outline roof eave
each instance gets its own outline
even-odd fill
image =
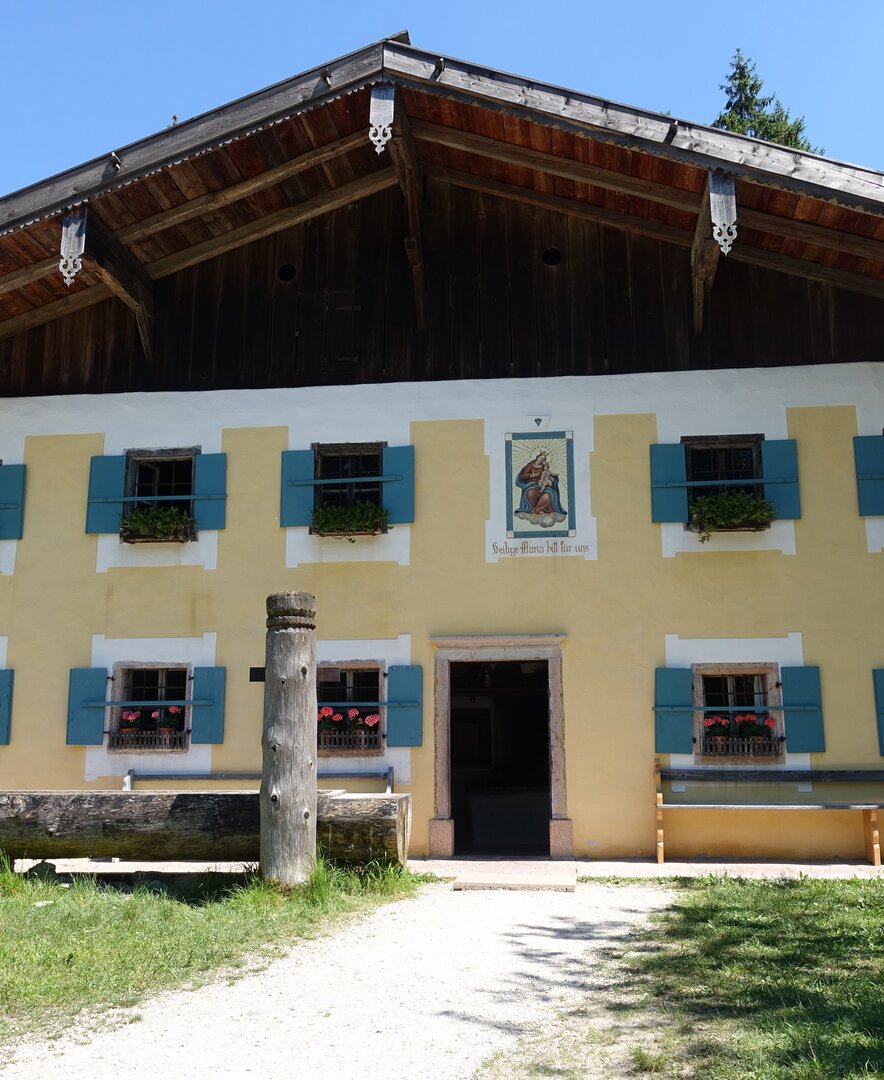
[[[313,108],[378,79],[382,75],[384,42],[379,42],[186,121],[13,193],[0,200],[0,235],[48,217],[97,195],[133,182],[150,174],[284,120],[300,111]]]
[[[784,188],[873,213],[884,214],[884,173],[715,128],[628,106],[434,54],[400,42],[386,41],[383,47],[384,74],[398,81],[463,100],[480,98],[486,103],[531,120],[700,167],[720,169],[740,178]]]

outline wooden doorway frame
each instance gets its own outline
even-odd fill
[[[450,722],[450,663],[455,662],[480,662],[545,660],[548,664],[551,816],[549,823],[550,858],[573,858],[572,823],[567,811],[562,673],[562,644],[565,639],[564,634],[538,634],[534,635],[468,636],[448,636],[430,638],[435,650],[434,679],[434,816],[429,823],[429,853],[431,857],[452,857],[454,853],[454,820],[451,815]]]

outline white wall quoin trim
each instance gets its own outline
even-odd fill
[[[158,638],[108,638],[103,635],[92,635],[92,667],[105,667],[108,674],[112,676],[115,665],[129,663],[146,664],[186,664],[191,667],[202,666],[215,666],[216,646],[216,633],[210,632],[198,637]],[[209,744],[190,745],[186,751],[173,753],[145,753],[129,754],[118,752],[109,753],[105,742],[102,746],[87,746],[85,758],[85,781],[92,781],[105,776],[125,776],[129,769],[161,773],[190,772],[211,772],[213,746]]]
[[[18,540],[0,540],[0,576],[8,576],[14,574]]]

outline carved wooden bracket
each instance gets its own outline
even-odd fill
[[[405,239],[405,250],[411,267],[414,293],[416,322],[419,329],[425,329],[426,296],[421,217],[423,186],[421,171],[407,113],[400,96],[395,114],[394,135],[389,144],[389,150],[407,209],[409,234]]]
[[[138,261],[94,213],[89,215],[87,205],[82,205],[66,214],[62,223],[60,272],[69,287],[85,263],[104,283],[132,309],[135,314],[145,356],[148,362],[152,362],[152,349],[154,306],[153,282]]]
[[[694,333],[700,333],[703,327],[705,306],[711,291],[720,255],[728,254],[736,237],[736,210],[734,178],[710,171],[700,207],[692,245],[691,258],[694,309],[693,314]]]
[[[370,118],[369,138],[379,155],[392,137],[392,128],[394,116],[395,88],[394,84],[382,83],[373,86],[371,91],[370,106]]]
[[[713,227],[713,236],[724,255],[728,254],[737,235],[737,215],[734,178],[718,172],[712,172],[709,177],[708,192],[711,219]]]

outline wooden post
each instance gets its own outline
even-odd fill
[[[263,773],[259,796],[260,814],[260,864],[262,876],[288,887],[306,883],[315,863],[317,808],[317,711],[315,645],[315,597],[307,593],[274,593],[267,598],[266,666],[263,733]]]

